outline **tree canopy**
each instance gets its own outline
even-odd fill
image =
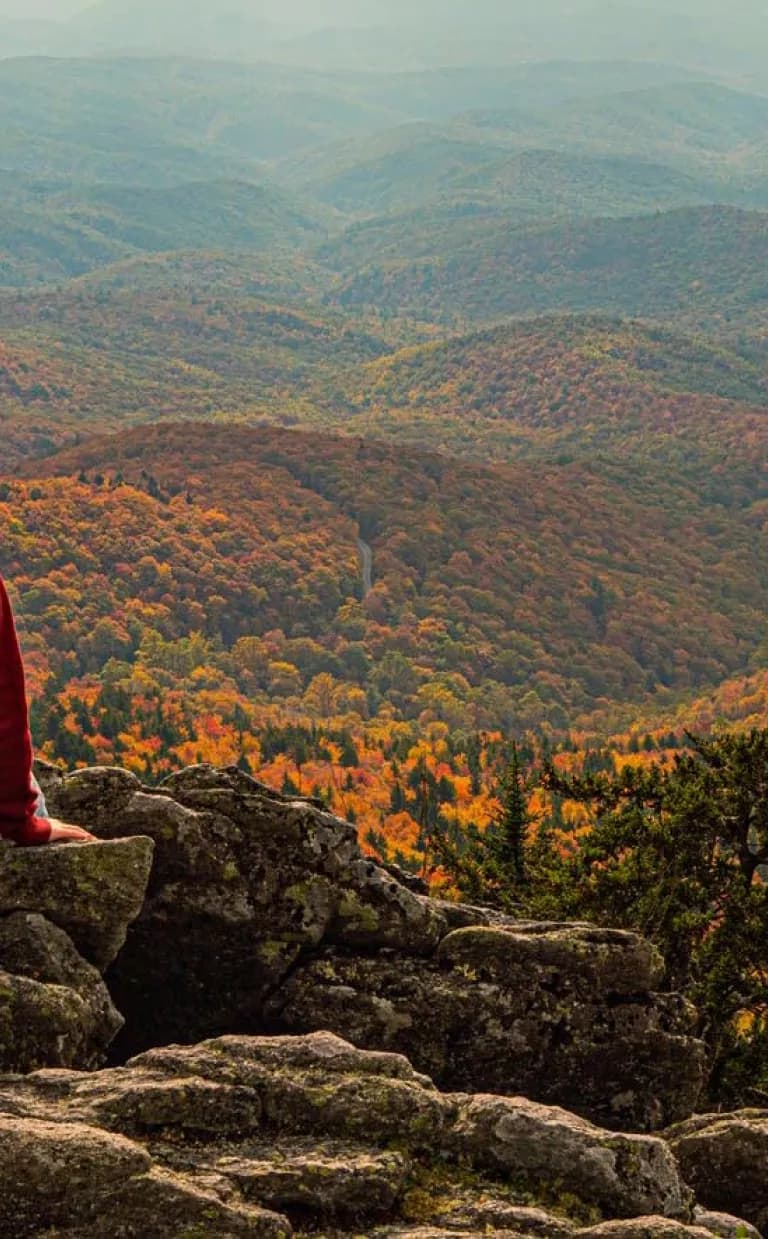
[[[698,1011],[698,1030],[710,1050],[712,1099],[730,1102],[764,1100],[768,1086],[768,790],[768,730],[755,729],[745,734],[720,734],[706,740],[690,736],[690,749],[666,765],[660,763],[608,773],[566,775],[547,763],[538,780],[551,805],[542,822],[528,829],[519,860],[510,847],[524,819],[524,802],[517,797],[521,778],[515,754],[500,787],[501,823],[483,834],[475,833],[465,850],[443,840],[441,856],[463,894],[532,916],[587,920],[638,931],[658,945],[667,961],[667,983],[693,1001]],[[587,815],[587,828],[576,832],[565,825],[557,807],[566,801],[581,807]]]

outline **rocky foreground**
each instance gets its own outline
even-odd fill
[[[752,1236],[768,1229],[768,1112],[693,1117],[704,1079],[704,1049],[691,1033],[694,1015],[679,997],[663,992],[663,964],[650,946],[634,935],[584,926],[522,924],[427,899],[361,855],[353,828],[310,804],[282,799],[238,771],[194,767],[150,792],[124,771],[41,772],[55,811],[94,829],[101,843],[35,852],[0,847],[0,1072],[0,1234],[12,1236],[140,1236],[149,1239],[242,1236],[453,1235],[670,1237]]]

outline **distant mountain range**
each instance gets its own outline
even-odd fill
[[[629,58],[673,61],[699,70],[762,74],[767,20],[762,6],[745,0],[725,8],[679,0],[675,8],[591,0],[550,0],[543,4],[497,0],[453,0],[452,4],[421,0],[415,5],[392,0],[338,0],[324,3],[320,13],[314,0],[209,0],[199,5],[167,0],[160,6],[147,0],[101,0],[62,21],[30,22],[30,11],[20,11],[0,25],[5,53],[82,55],[100,51],[135,50],[273,59],[336,70],[355,68],[418,68],[441,65],[505,63],[566,56],[574,59]],[[47,12],[39,7],[31,15]]]
[[[365,225],[323,248],[321,256],[343,274],[333,298],[349,311],[368,309],[451,325],[565,310],[641,314],[726,332],[751,325],[760,330],[768,309],[765,269],[768,258],[768,230],[765,213],[708,207],[632,217],[526,223],[511,221],[501,213],[452,219],[432,227],[421,216],[383,221],[367,233],[372,245],[363,256]],[[349,274],[356,245],[359,260],[354,274]]]
[[[765,144],[768,98],[693,79],[683,70],[661,65],[549,63],[484,70],[472,68],[392,74],[324,73],[278,66],[125,56],[120,58],[0,60],[0,167],[20,173],[153,186],[216,178],[263,180],[266,163],[278,179],[334,204],[334,178],[341,178],[354,193],[349,205],[366,213],[397,203],[398,186],[409,181],[408,203],[421,175],[459,177],[514,152],[550,150],[568,157],[630,158],[671,168],[671,179],[695,175],[709,195],[718,176],[731,197],[768,172],[768,152]],[[388,198],[367,197],[353,185],[373,174],[393,186]]]

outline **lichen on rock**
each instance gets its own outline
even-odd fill
[[[692,1113],[702,1078],[702,1047],[691,1034],[692,1010],[677,996],[658,992],[663,966],[654,949],[636,935],[592,926],[514,922],[482,909],[440,903],[360,853],[354,829],[313,803],[282,798],[239,771],[199,767],[178,774],[154,791],[123,771],[42,772],[55,811],[88,824],[103,840],[87,847],[0,852],[0,1069],[17,1073],[0,1076],[0,1154],[4,1168],[0,1233],[32,1239],[196,1239],[391,1236],[432,1239],[482,1234],[555,1239],[743,1239],[753,1233],[733,1206],[740,1191],[753,1221],[763,1217],[763,1112],[689,1120],[662,1138],[647,1130]],[[73,1071],[96,1066],[121,1020],[100,971],[108,965],[106,979],[129,1021],[117,1067]]]
[[[768,1110],[745,1110],[730,1114],[698,1115],[668,1131],[669,1142],[687,1180],[696,1191],[700,1202],[709,1209],[745,1218],[760,1231],[768,1230]]]
[[[147,901],[107,979],[116,1002],[128,1019],[119,1050],[124,1056],[156,1044],[204,1039],[220,1033],[305,1032],[328,1028],[366,1048],[384,1047],[405,1054],[443,1088],[525,1096],[574,1109],[599,1123],[626,1130],[659,1128],[690,1114],[703,1083],[703,1048],[692,1034],[692,1013],[682,998],[658,992],[663,966],[656,952],[637,935],[583,926],[494,923],[485,911],[431,900],[361,853],[354,828],[312,803],[280,796],[237,769],[200,766],[172,775],[159,790],[144,789],[132,775],[110,770],[48,775],[46,789],[56,812],[73,815],[105,839],[140,833],[155,840],[155,861]]]
[[[105,843],[31,849],[0,846],[0,1070],[26,1072],[42,1066],[76,1066],[87,1068],[99,1065],[123,1022],[100,975],[122,947],[130,921],[141,912],[152,863],[152,841],[137,838]]]
[[[175,1046],[148,1051],[123,1067],[87,1074],[57,1070],[0,1079],[0,1152],[16,1186],[5,1198],[3,1218],[14,1233],[29,1235],[35,1199],[39,1226],[87,1226],[96,1213],[114,1216],[115,1235],[183,1236],[190,1217],[207,1202],[209,1235],[314,1233],[365,1234],[380,1224],[407,1225],[420,1175],[439,1174],[444,1187],[435,1196],[435,1226],[480,1225],[491,1232],[546,1233],[542,1219],[552,1216],[556,1235],[568,1235],[590,1218],[632,1217],[646,1212],[689,1221],[692,1203],[667,1146],[658,1137],[616,1135],[560,1110],[517,1099],[441,1094],[401,1056],[359,1050],[328,1032],[296,1038],[222,1037],[193,1047]],[[24,1160],[41,1161],[41,1171],[24,1181]],[[53,1168],[66,1164],[71,1152],[72,1174],[64,1177]],[[152,1222],[155,1207],[163,1208],[162,1222]]]

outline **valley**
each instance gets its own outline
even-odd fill
[[[588,748],[619,764],[641,752],[673,753],[693,721],[762,719],[765,662],[768,360],[767,99],[756,76],[651,58],[381,69],[105,53],[102,57],[0,61],[0,105],[9,121],[0,140],[0,570],[13,584],[30,665],[36,731],[45,756],[83,763],[120,761],[151,782],[194,759],[239,763],[286,790],[312,791],[359,824],[370,846],[419,866],[424,842],[418,771],[427,767],[451,821],[488,823],[505,736],[569,764]]]

